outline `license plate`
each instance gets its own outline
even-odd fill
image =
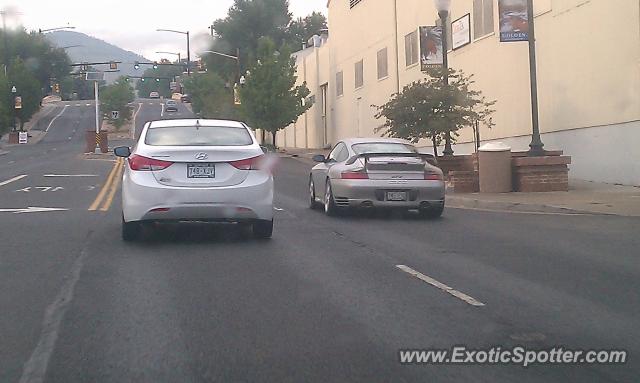
[[[387,201],[406,201],[407,199],[407,193],[405,192],[388,192],[387,191],[386,196]]]
[[[195,164],[187,164],[187,178],[215,178],[215,164],[197,163]]]

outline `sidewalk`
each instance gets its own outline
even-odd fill
[[[606,214],[633,217],[640,217],[640,187],[606,184],[574,179],[570,179],[569,192],[523,193],[477,193],[463,194],[447,193],[447,206],[454,208],[509,211],[518,212]],[[329,150],[285,149],[284,155],[295,157],[307,163],[312,164],[311,157],[316,154],[327,154]]]

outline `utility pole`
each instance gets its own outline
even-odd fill
[[[537,69],[536,50],[534,17],[533,0],[528,0],[527,4],[529,31],[528,41],[529,47],[530,83],[531,95],[532,123],[533,127],[532,132],[532,140],[530,144],[529,156],[544,156],[545,154],[544,145],[541,139],[539,125],[539,110],[537,84]]]

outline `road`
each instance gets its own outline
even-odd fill
[[[423,382],[632,382],[640,375],[637,357],[640,353],[640,263],[637,259],[640,219],[598,215],[530,214],[449,209],[441,220],[426,221],[410,216],[374,216],[358,214],[333,219],[306,208],[309,162],[282,157],[276,171],[276,227],[273,240],[259,243],[234,227],[194,225],[158,228],[146,234],[142,242],[131,244],[121,242],[119,189],[104,184],[117,164],[112,156],[83,155],[83,131],[93,125],[91,106],[67,106],[39,144],[12,148],[10,154],[0,157],[0,377],[1,382]],[[540,350],[560,345],[570,349],[623,349],[631,355],[626,365],[539,365],[527,368],[513,365],[400,365],[399,349],[449,349],[457,344],[476,349],[519,346]],[[136,131],[151,119],[189,117],[191,113],[181,105],[180,114],[164,115],[159,101],[139,100]],[[422,274],[423,281],[408,273],[411,269]],[[456,290],[444,291],[438,281]]]

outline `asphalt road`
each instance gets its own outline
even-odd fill
[[[276,228],[272,241],[256,241],[234,227],[197,225],[162,227],[146,233],[143,241],[131,245],[121,242],[119,191],[99,203],[106,211],[90,211],[115,163],[111,156],[83,155],[83,130],[92,126],[91,108],[68,106],[39,144],[13,148],[0,162],[0,382],[349,382],[632,382],[639,376],[640,334],[640,263],[638,259],[640,220],[613,216],[522,214],[449,209],[441,220],[427,221],[411,216],[354,215],[332,218],[306,208],[308,162],[282,157],[276,172]],[[513,366],[495,365],[400,365],[399,349],[449,349],[457,344],[478,349],[516,346],[540,349],[561,345],[571,349],[624,349],[630,354],[626,365]],[[405,265],[464,294],[485,306],[476,306],[404,272],[397,265]],[[162,109],[158,101],[143,100],[136,117],[138,132],[145,121],[160,118]],[[168,118],[189,117],[189,110],[183,109]]]

